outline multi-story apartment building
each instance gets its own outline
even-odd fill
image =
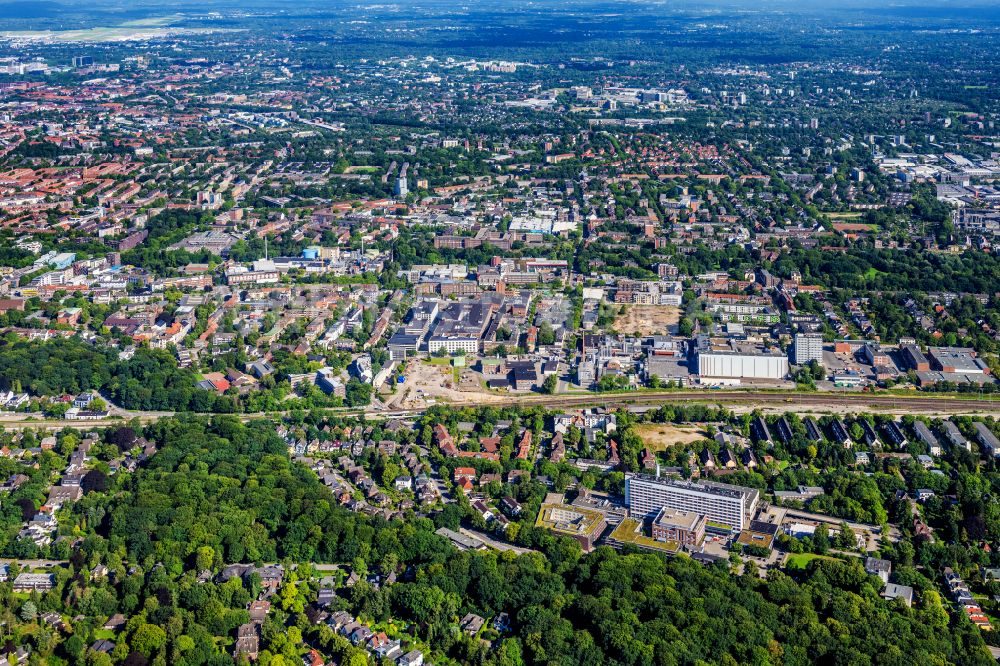
[[[797,365],[804,365],[814,360],[820,363],[823,361],[823,344],[822,335],[809,333],[797,334],[794,339],[793,358],[793,363]]]

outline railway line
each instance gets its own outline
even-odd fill
[[[725,406],[740,413],[755,410],[812,413],[849,413],[868,412],[938,416],[969,414],[1000,416],[1000,400],[993,400],[988,397],[968,397],[855,393],[811,393],[771,391],[723,391],[717,390],[683,391],[672,390],[603,394],[597,393],[562,395],[512,395],[508,404],[563,409],[594,407],[643,411],[665,404],[696,404]],[[13,429],[32,428],[53,430],[64,428],[89,429],[120,425],[133,418],[146,423],[173,416],[174,412],[123,412],[119,417],[96,420],[46,420],[34,415],[7,414],[0,416],[0,426]],[[407,418],[422,415],[428,408],[398,410],[333,408],[322,410],[335,414],[364,416],[368,418]],[[289,412],[242,413],[238,417],[244,421],[262,418],[283,416]],[[443,403],[439,405],[458,408],[483,406],[477,400]]]

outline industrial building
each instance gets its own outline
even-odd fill
[[[916,371],[918,382],[921,386],[928,386],[940,382],[950,382],[958,384],[987,384],[993,382],[988,364],[982,359],[978,357],[974,349],[949,347],[930,347],[927,351],[927,357],[930,362],[931,371]]]
[[[925,372],[931,369],[929,360],[927,358],[916,345],[903,345],[900,349],[902,357],[907,368],[919,372]]]
[[[989,367],[982,359],[978,358],[976,352],[972,349],[949,347],[929,347],[928,354],[933,368],[944,373],[967,374],[989,374]]]
[[[692,352],[699,375],[704,383],[738,383],[742,379],[765,380],[781,380],[789,374],[789,359],[778,350],[771,350],[751,343],[734,340],[714,340],[706,336],[698,336],[694,341]]]
[[[181,249],[194,252],[205,250],[217,255],[225,255],[232,246],[241,239],[238,236],[220,231],[207,231],[195,233],[169,247],[169,249]]]

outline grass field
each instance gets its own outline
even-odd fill
[[[653,452],[658,452],[679,444],[687,444],[708,438],[707,433],[695,426],[681,426],[670,424],[637,424],[632,427],[636,433]]]
[[[864,274],[865,280],[873,280],[883,273],[882,272],[873,267],[869,267],[869,268]]]
[[[806,569],[810,562],[817,559],[828,560],[834,561],[838,558],[808,553],[801,553],[797,554],[789,554],[784,562],[786,568],[793,569]]]
[[[832,221],[856,221],[862,217],[863,213],[858,211],[853,211],[851,212],[833,212],[823,213],[824,217]]]

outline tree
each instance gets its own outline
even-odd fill
[[[131,427],[118,427],[110,430],[104,435],[107,442],[116,446],[122,451],[129,450],[137,438],[137,434]]]
[[[686,557],[670,558],[602,547],[584,555],[576,542],[533,528],[530,514],[511,527],[507,537],[534,550],[526,554],[458,551],[433,532],[442,525],[457,529],[469,509],[468,500],[451,503],[431,518],[413,516],[404,521],[388,521],[339,508],[320,478],[292,459],[272,420],[243,422],[233,417],[160,419],[142,432],[161,449],[108,493],[97,493],[67,507],[60,518],[83,537],[71,560],[78,572],[100,559],[117,572],[114,585],[98,581],[82,590],[72,581],[64,592],[44,596],[44,610],[54,609],[66,598],[86,620],[76,624],[82,637],[113,611],[132,616],[112,658],[119,665],[136,653],[154,664],[213,664],[229,658],[219,654],[248,616],[246,604],[260,593],[260,577],[205,585],[194,583],[191,568],[218,562],[310,561],[351,564],[363,575],[367,567],[414,573],[378,590],[361,581],[345,600],[352,614],[379,624],[394,619],[411,624],[421,639],[459,664],[526,664],[698,663],[706,659],[706,640],[711,639],[713,663],[902,663],[907,637],[919,636],[919,649],[931,663],[991,664],[977,629],[965,622],[951,623],[940,601],[910,610],[885,606],[859,564],[816,560],[793,577],[772,569],[765,581],[730,575],[727,563],[708,568]],[[298,664],[301,639],[335,656],[341,664],[370,659],[327,628],[312,625],[302,602],[315,597],[310,572],[288,570],[264,627],[262,663]],[[431,423],[477,422],[477,433],[491,432],[499,420],[540,431],[548,411],[514,406],[475,409],[437,406],[417,421],[432,444]],[[880,472],[872,477],[834,472],[824,481],[836,512],[874,512],[860,505],[892,495],[894,476]],[[468,639],[452,633],[455,618],[469,611],[488,615],[502,609],[514,620],[486,657]],[[366,423],[363,418],[342,414],[303,413],[294,422],[302,437],[340,437],[344,428]],[[671,405],[641,418],[716,422],[732,417],[712,408]],[[922,546],[917,554],[906,538],[894,547],[898,572],[916,556],[928,570],[956,552]],[[979,483],[959,481],[958,503],[983,511],[981,498],[994,487],[985,477]],[[547,491],[541,484],[517,482],[512,489],[530,513]],[[631,417],[622,416],[616,436],[624,452],[631,449]],[[601,474],[602,488],[621,494],[625,473]],[[788,483],[815,483],[812,469],[787,470]],[[0,607],[9,627],[20,614],[20,600]],[[109,666],[113,661],[91,657],[84,648],[84,663]],[[373,440],[394,437],[373,422]],[[488,461],[475,461],[481,472],[499,468]],[[573,427],[565,440],[580,442],[581,432]],[[59,659],[76,664],[67,644]],[[367,452],[365,462],[370,468],[378,454]],[[701,628],[689,632],[692,617]],[[397,441],[416,439],[409,431]]]
[[[520,644],[517,639],[504,639],[498,649],[496,662],[498,666],[524,666],[524,661]]]
[[[114,663],[111,657],[107,653],[90,650],[86,654],[86,662],[87,666],[113,666]]]
[[[829,550],[829,533],[827,525],[825,523],[821,523],[815,530],[812,541],[813,543],[813,548],[816,553],[823,554]]]
[[[848,523],[842,522],[840,526],[836,541],[838,548],[849,550],[857,547],[854,531],[849,527]]]
[[[27,622],[33,621],[39,612],[35,603],[29,599],[25,601],[21,607],[20,614],[21,619]]]
[[[554,394],[557,392],[558,384],[558,376],[554,374],[550,374],[544,379],[542,386],[542,392],[548,394]]]
[[[35,515],[37,510],[34,502],[28,498],[22,497],[15,501],[15,503],[19,508],[21,513],[22,521],[30,521]]]
[[[148,657],[152,656],[155,652],[162,648],[165,643],[167,638],[165,630],[158,626],[146,623],[142,623],[132,635],[130,643],[133,648]]]
[[[357,648],[352,647],[348,649],[343,662],[346,666],[369,666],[369,660],[367,654],[363,651]]]
[[[598,391],[604,392],[609,391],[623,390],[629,388],[629,378],[625,375],[618,375],[606,374],[600,378],[597,385]]]
[[[81,481],[81,487],[84,493],[97,492],[102,492],[108,489],[108,479],[106,474],[99,469],[95,468],[87,472]]]
[[[861,425],[856,422],[852,422],[848,429],[850,436],[854,441],[861,442],[864,437],[864,431]]]
[[[63,648],[67,654],[77,660],[84,652],[86,645],[81,637],[77,634],[73,634],[64,641]]]
[[[546,346],[554,344],[555,340],[555,333],[553,327],[549,322],[545,321],[541,325],[538,332],[537,339],[538,344],[542,346]]]
[[[345,388],[345,399],[344,404],[349,407],[360,407],[370,404],[373,387],[369,384],[362,382],[357,378],[352,378],[347,384]]]
[[[927,590],[922,593],[923,607],[919,612],[921,622],[929,627],[942,631],[946,629],[949,621],[949,617],[947,612],[944,608],[939,593],[933,590]]]
[[[211,570],[215,559],[215,550],[210,546],[200,546],[196,552],[196,561],[195,566],[198,571]]]
[[[125,666],[147,666],[148,660],[146,656],[139,652],[131,652],[122,663]]]

